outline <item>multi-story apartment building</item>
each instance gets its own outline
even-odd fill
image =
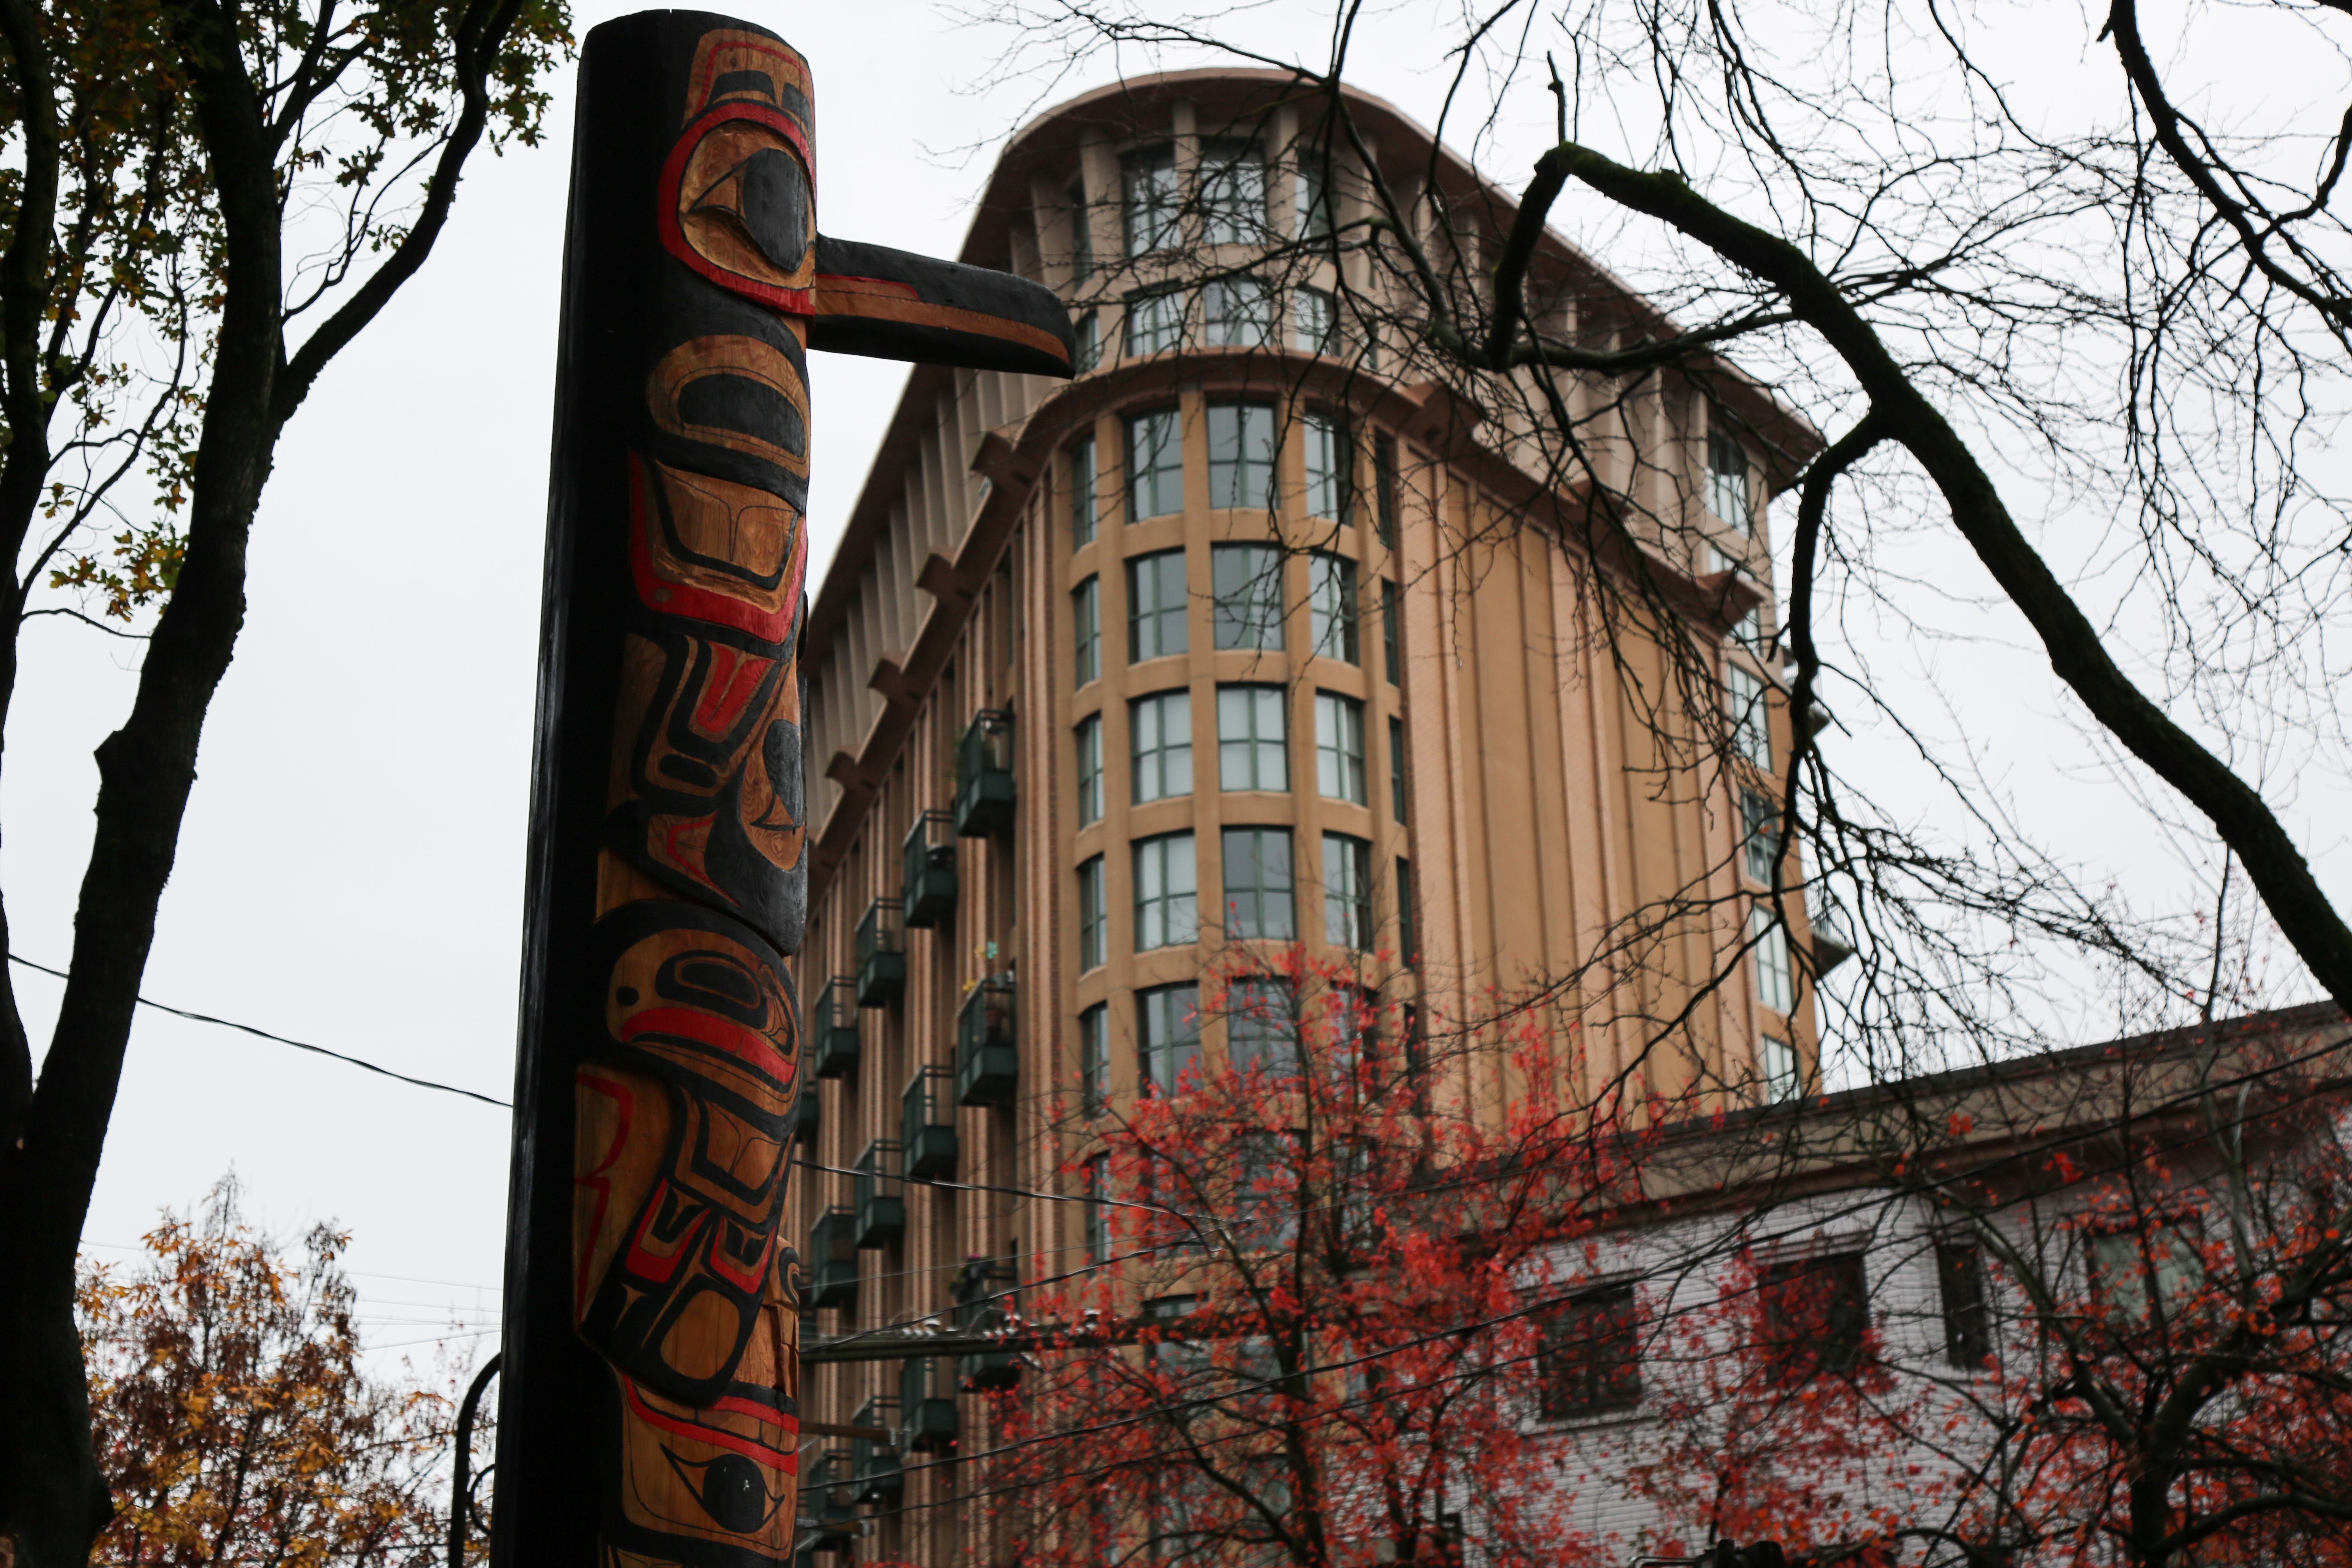
[[[1652,521],[1631,565],[1559,521],[1587,502],[1532,458],[1524,430],[1419,373],[1391,278],[1361,246],[1308,243],[1363,228],[1373,188],[1357,152],[1318,145],[1273,75],[1191,72],[1136,79],[1055,108],[1013,138],[992,174],[962,259],[1036,278],[1068,295],[1087,362],[1075,381],[915,369],[807,620],[810,920],[800,967],[814,1076],[800,1130],[813,1164],[798,1185],[810,1343],[949,1310],[959,1284],[1039,1272],[1082,1246],[1076,1205],[1024,1194],[1055,1188],[1081,1081],[1113,1107],[1224,1048],[1199,993],[1204,966],[1262,942],[1347,956],[1430,1018],[1474,1018],[1494,990],[1570,976],[1594,1013],[1592,1071],[1612,1073],[1641,1049],[1659,1087],[1741,1097],[1794,1089],[1815,1074],[1813,1029],[1789,942],[1811,941],[1801,904],[1742,958],[1763,814],[1789,722],[1758,627],[1772,602],[1763,503],[1813,447],[1812,433],[1737,373],[1561,378],[1565,395],[1608,427],[1590,443],[1611,485]],[[943,1456],[984,1436],[960,1386],[1005,1371],[940,1361],[812,1363],[801,1398],[810,1422],[898,1431],[902,1458]],[[1358,95],[1349,112],[1397,206],[1475,254],[1511,223],[1510,199],[1391,106]],[[960,1555],[950,1468],[912,1466],[864,1490],[880,1512],[860,1552],[945,1564]],[[1581,342],[1634,342],[1672,329],[1565,240],[1547,233],[1538,258]],[[1677,654],[1638,616],[1599,627],[1598,582],[1636,574],[1687,604],[1724,742],[1675,702]],[[1612,946],[1656,909],[1684,910],[1634,952]]]

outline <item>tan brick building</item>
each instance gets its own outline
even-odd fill
[[[848,1173],[803,1173],[793,1236],[808,1263],[808,1341],[951,1312],[958,1281],[1069,1268],[1084,1245],[1079,1205],[905,1182],[922,1175],[997,1189],[1054,1189],[1084,1079],[1113,1103],[1223,1046],[1192,991],[1209,955],[1262,941],[1361,953],[1368,981],[1413,997],[1426,1019],[1472,1019],[1491,990],[1580,972],[1636,911],[1681,903],[1693,912],[1592,982],[1596,1070],[1614,1068],[1728,961],[1750,893],[1742,816],[1769,797],[1779,678],[1725,615],[1771,598],[1762,501],[1812,447],[1812,434],[1737,374],[1564,384],[1578,414],[1616,405],[1600,461],[1655,520],[1643,568],[1687,600],[1734,706],[1727,761],[1676,749],[1668,661],[1654,644],[1596,632],[1593,555],[1554,521],[1580,502],[1547,487],[1521,431],[1416,378],[1406,345],[1348,301],[1385,298],[1370,258],[1304,243],[1366,216],[1369,185],[1352,156],[1302,158],[1302,130],[1274,77],[1223,71],[1150,77],[1055,108],[1015,137],[993,170],[962,260],[1019,272],[1067,292],[1094,363],[1072,383],[919,367],[913,374],[808,619],[811,913],[800,974],[816,1079],[803,1110],[803,1157]],[[937,1360],[812,1365],[802,1397],[805,1420],[898,1428],[899,1447],[817,1441],[812,1479],[858,1481],[874,1523],[858,1553],[945,1564],[965,1554],[950,1456],[986,1443],[977,1405],[957,1391],[1007,1369]],[[1777,938],[1694,1009],[1651,1069],[1740,1096],[1792,1089],[1813,1071],[1810,1008]],[[1510,218],[1507,198],[1385,103],[1353,99],[1356,123],[1408,210],[1489,246]],[[1549,236],[1540,256],[1588,342],[1666,329],[1592,261]]]

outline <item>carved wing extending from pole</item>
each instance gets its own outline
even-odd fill
[[[872,245],[819,237],[808,346],[813,350],[954,366],[1066,377],[1074,374],[1076,342],[1063,302],[1045,288],[1014,275]]]

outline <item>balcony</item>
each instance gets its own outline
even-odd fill
[[[904,1483],[900,1458],[895,1443],[868,1438],[851,1438],[850,1445],[851,1497],[856,1503],[887,1507],[896,1505],[902,1494]],[[898,1426],[897,1400],[869,1397],[850,1423],[858,1427],[894,1429]]]
[[[981,1334],[1008,1329],[1012,1324],[1012,1298],[1005,1294],[1017,1280],[1011,1267],[973,1262],[961,1270],[951,1290],[956,1300],[955,1321],[959,1334]],[[1019,1382],[1020,1369],[1015,1352],[989,1351],[965,1354],[958,1359],[958,1384],[966,1391],[980,1392],[1012,1387]]]
[[[953,1071],[941,1064],[919,1068],[903,1090],[901,1142],[906,1176],[917,1178],[953,1177],[959,1152],[952,1099]]]
[[[933,809],[921,812],[904,840],[904,869],[902,889],[903,923],[907,928],[932,928],[953,919],[958,896],[957,853],[952,818],[948,811]]]
[[[794,1144],[814,1147],[816,1142],[821,1125],[821,1102],[816,1084],[813,1081],[803,1084],[797,1100],[791,1139]]]
[[[810,1307],[852,1309],[856,1307],[858,1280],[858,1258],[853,1227],[855,1216],[850,1209],[836,1206],[826,1209],[812,1227],[805,1297]]]
[[[958,749],[953,817],[954,832],[960,837],[983,837],[1011,829],[1014,818],[1015,792],[1013,767],[1012,713],[1002,710],[983,710],[975,715]]]
[[[977,1107],[1011,1105],[1017,1086],[1018,1057],[1015,1037],[1015,984],[1010,977],[1002,975],[984,981],[967,996],[956,1020],[956,1092],[959,1104]]]
[[[951,1382],[940,1375],[940,1362],[927,1357],[903,1361],[899,1376],[900,1447],[908,1452],[937,1452],[954,1448],[959,1437],[958,1413]]]
[[[835,1553],[854,1551],[856,1538],[856,1515],[847,1495],[852,1475],[851,1455],[846,1447],[835,1447],[804,1458],[799,1494],[799,1508],[802,1517],[814,1524],[815,1534],[802,1556],[816,1552]]]
[[[855,1077],[860,1059],[859,1017],[856,979],[845,975],[832,979],[819,994],[814,1027],[815,1032],[813,1074],[818,1079]]]
[[[854,1245],[860,1249],[879,1249],[898,1241],[904,1233],[906,1219],[900,1146],[895,1140],[871,1140],[856,1163],[853,1183]]]
[[[877,900],[870,905],[857,929],[856,938],[857,965],[857,1001],[864,1007],[884,1007],[896,1001],[903,991],[908,973],[900,901],[894,900]]]

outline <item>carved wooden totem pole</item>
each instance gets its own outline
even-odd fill
[[[1049,291],[1018,278],[816,235],[812,83],[803,58],[768,30],[709,14],[656,11],[601,26],[584,45],[566,247],[533,791],[495,1521],[495,1559],[512,1568],[757,1567],[791,1556],[796,1512],[796,1257],[781,1232],[803,1037],[785,958],[799,948],[805,917],[803,701],[797,645],[805,600],[810,349],[1048,374],[1070,374],[1073,344],[1065,311]]]

